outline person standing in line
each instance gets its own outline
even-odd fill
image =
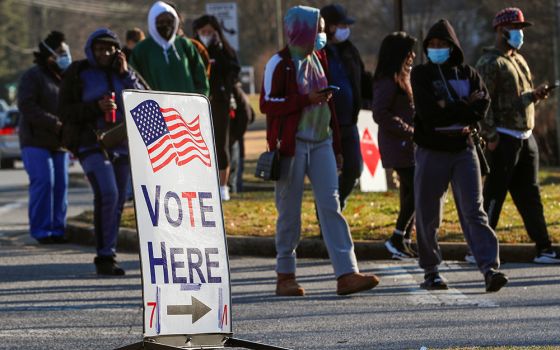
[[[212,111],[212,118],[219,172],[221,198],[225,201],[230,199],[228,183],[230,155],[229,149],[230,119],[230,112],[234,112],[235,101],[233,96],[234,84],[239,80],[240,67],[235,51],[228,42],[216,17],[211,15],[204,15],[193,21],[193,37],[203,43],[209,53],[211,65],[210,72],[210,100]]]
[[[321,10],[321,15],[325,20],[327,39],[327,44],[325,48],[328,60],[329,78],[329,83],[341,88],[333,94],[334,103],[340,131],[343,162],[341,172],[339,176],[339,197],[342,209],[346,207],[346,202],[362,173],[363,165],[357,121],[359,112],[362,107],[363,97],[362,85],[371,86],[371,76],[366,73],[360,54],[349,38],[351,33],[350,26],[356,21],[352,18],[348,17],[346,9],[337,3],[325,6]],[[365,100],[370,100],[372,96],[366,96]],[[371,88],[366,90],[371,92]]]
[[[233,88],[233,94],[235,101],[235,109],[232,111],[234,116],[230,121],[230,135],[229,146],[231,159],[230,160],[230,168],[229,185],[233,193],[239,193],[243,192],[243,179],[245,152],[244,136],[247,130],[249,124],[253,123],[255,119],[255,112],[251,105],[248,97],[243,90],[241,82],[237,82]]]
[[[138,28],[134,28],[126,31],[126,43],[125,47],[123,47],[122,51],[123,51],[126,57],[127,61],[129,61],[132,51],[137,44],[141,41],[145,39],[145,35],[143,31]]]
[[[560,251],[552,246],[548,232],[538,183],[539,161],[539,150],[532,132],[535,124],[535,106],[539,101],[548,97],[549,88],[545,83],[535,88],[529,66],[519,51],[523,43],[523,29],[532,24],[525,21],[522,11],[517,8],[505,8],[497,13],[492,23],[496,34],[494,47],[485,50],[476,67],[486,83],[492,101],[490,111],[482,122],[483,135],[486,139],[489,153],[491,171],[486,177],[484,187],[484,208],[488,214],[490,226],[495,229],[498,223],[503,204],[508,190],[522,218],[529,237],[535,242],[537,253],[533,261],[537,263],[560,264]]]
[[[38,45],[39,51],[34,53],[36,65],[25,72],[20,80],[18,91],[18,107],[21,113],[19,124],[19,139],[25,169],[30,179],[29,192],[29,219],[31,236],[41,244],[60,243],[67,243],[65,236],[67,204],[68,172],[69,156],[60,143],[60,135],[62,124],[57,112],[59,92],[59,88],[63,73],[71,63],[70,49],[66,43],[64,33],[53,31]]]
[[[385,242],[386,247],[395,259],[406,259],[416,257],[416,253],[411,246],[411,233],[414,227],[414,149],[413,136],[414,132],[413,119],[414,111],[410,78],[410,73],[415,56],[414,47],[416,43],[416,39],[403,32],[395,32],[385,37],[382,41],[378,56],[378,63],[374,74],[373,91],[373,118],[379,127],[378,136],[381,158],[384,168],[393,168],[399,176],[399,191],[400,207],[395,229],[390,239]]]
[[[415,168],[414,187],[419,264],[425,271],[424,281],[420,286],[425,289],[447,289],[447,282],[439,275],[438,266],[443,260],[437,239],[438,231],[441,224],[444,201],[450,182],[464,236],[484,277],[486,292],[496,292],[508,283],[508,278],[498,270],[500,264],[496,234],[488,224],[488,219],[483,207],[480,163],[471,136],[470,126],[483,119],[491,102],[483,81],[474,68],[463,63],[464,55],[452,25],[443,19],[432,25],[422,45],[429,62],[414,67],[411,73],[411,82],[415,104],[414,131],[414,140],[417,145],[415,152]]]
[[[86,59],[74,62],[65,73],[60,90],[59,113],[64,124],[62,137],[64,145],[78,158],[94,192],[94,228],[97,244],[97,255],[94,260],[98,275],[124,275],[125,271],[115,261],[117,239],[123,207],[126,197],[126,191],[130,176],[128,145],[125,137],[116,147],[107,148],[99,142],[95,131],[111,129],[124,121],[124,108],[121,95],[124,89],[145,89],[132,69],[129,69],[124,53],[120,51],[120,43],[115,34],[106,28],[100,28],[90,35],[85,46]]]
[[[204,65],[207,78],[211,77],[210,76],[210,70],[211,66],[210,57],[206,48],[200,41],[195,39],[191,37],[187,37],[183,28],[184,22],[182,16],[175,3],[169,1],[167,4],[171,6],[176,12],[178,17],[178,25],[176,33],[177,37],[181,37],[185,38],[193,44],[201,57]]]
[[[301,235],[301,208],[304,189],[304,179],[307,174],[311,182],[326,246],[332,263],[337,281],[337,294],[344,295],[371,289],[379,283],[378,276],[359,273],[352,240],[348,225],[341,212],[338,196],[337,164],[342,162],[338,125],[331,98],[333,93],[323,90],[328,86],[326,58],[322,49],[326,43],[325,25],[318,9],[305,6],[297,6],[289,9],[284,19],[284,26],[288,43],[286,47],[271,57],[265,67],[260,103],[261,111],[267,116],[267,140],[269,149],[279,151],[281,159],[279,180],[275,183],[275,200],[278,216],[276,225],[277,277],[276,294],[283,296],[304,296],[305,290],[296,281],[296,249]]]
[[[165,2],[157,1],[151,7],[148,16],[148,26],[150,36],[136,45],[130,58],[130,64],[146,81],[150,88],[154,90],[202,94],[208,96],[209,86],[204,64],[198,52],[192,42],[186,38],[176,35],[179,27],[179,18],[175,9]]]

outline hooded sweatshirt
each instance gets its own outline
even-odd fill
[[[313,53],[320,15],[319,9],[303,6],[296,6],[287,11],[284,21],[285,29],[288,40],[288,46],[296,71],[296,79],[298,86],[298,92],[303,95],[322,89],[328,86],[328,82],[324,71],[319,60],[318,56]],[[307,105],[303,110],[296,137],[306,141],[317,142],[322,141],[330,136],[331,131],[329,126],[331,117],[330,109],[327,103]]]
[[[425,64],[414,67],[411,74],[411,82],[413,91],[416,114],[414,118],[414,140],[416,144],[422,147],[435,150],[451,152],[458,152],[468,147],[468,135],[462,134],[460,130],[466,126],[474,124],[483,119],[488,109],[490,101],[488,92],[481,78],[474,68],[463,63],[464,55],[454,30],[448,21],[442,19],[431,27],[423,43],[424,51],[427,55],[427,47],[430,40],[436,38],[444,40],[451,44],[451,53],[449,58],[445,63],[438,65],[429,61]],[[483,91],[485,97],[472,103],[468,103],[469,96],[476,91]]]
[[[98,65],[93,52],[92,47],[95,40],[102,37],[109,37],[120,47],[116,34],[104,27],[93,32],[89,37],[84,48],[86,59],[72,63],[65,73],[61,85],[59,103],[59,114],[63,124],[63,142],[67,148],[74,152],[82,152],[99,148],[94,130],[103,130],[113,127],[114,123],[106,123],[104,114],[98,106],[98,101],[114,92],[117,106],[116,115],[116,124],[124,122],[124,106],[122,100],[122,90],[127,89],[145,89],[132,68],[122,75],[111,67],[105,68]],[[114,151],[123,154],[127,154],[127,146],[125,142]]]
[[[137,44],[134,49],[130,58],[130,63],[154,90],[193,93],[208,95],[209,91],[209,85],[204,64],[197,50],[190,40],[173,34],[169,40],[164,39],[156,29],[156,18],[163,13],[170,13],[175,19],[175,33],[179,23],[176,11],[166,3],[158,1],[150,9],[148,17],[148,25],[150,37]]]
[[[269,60],[265,67],[262,89],[260,97],[260,107],[262,112],[267,115],[267,138],[269,149],[277,149],[277,140],[281,139],[280,153],[285,156],[294,156],[296,133],[298,138],[306,140],[320,140],[333,133],[333,147],[336,155],[340,153],[340,145],[338,125],[332,100],[326,104],[312,104],[308,97],[310,92],[327,86],[327,65],[325,51],[314,51],[314,45],[319,19],[319,10],[310,7],[298,6],[289,10],[285,18],[285,26],[288,45]]]

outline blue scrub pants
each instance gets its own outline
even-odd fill
[[[64,236],[66,221],[67,203],[68,171],[69,157],[66,152],[56,151],[51,151],[47,149],[38,147],[22,147],[22,157],[25,169],[28,174],[30,180],[29,191],[29,208],[28,210],[31,236],[37,240],[51,236]]]

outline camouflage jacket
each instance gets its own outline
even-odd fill
[[[521,131],[533,130],[535,112],[534,105],[532,75],[524,58],[518,52],[509,57],[495,48],[485,49],[483,55],[477,62],[476,67],[483,79],[488,89],[491,100],[491,106],[485,118],[482,122],[482,134],[488,140],[493,141],[497,138],[496,127],[501,127]]]

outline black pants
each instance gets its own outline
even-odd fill
[[[538,250],[549,248],[551,244],[548,233],[541,200],[538,182],[539,158],[538,148],[534,136],[524,140],[517,139],[508,135],[500,134],[500,140],[496,149],[490,153],[490,162],[491,172],[486,178],[484,186],[484,208],[488,215],[490,225],[494,230],[498,223],[503,204],[508,190],[523,220],[526,230],[530,237],[536,244]]]
[[[361,175],[363,167],[360,145],[359,133],[356,125],[350,126],[340,126],[340,133],[343,161],[342,173],[339,176],[339,197],[341,208],[344,209],[348,197],[351,193]]]
[[[400,185],[399,189],[400,209],[396,224],[396,229],[405,232],[405,237],[406,239],[410,238],[411,233],[414,226],[414,216],[415,212],[414,195],[414,175],[415,167],[409,167],[405,168],[397,168],[393,169],[398,173]]]

